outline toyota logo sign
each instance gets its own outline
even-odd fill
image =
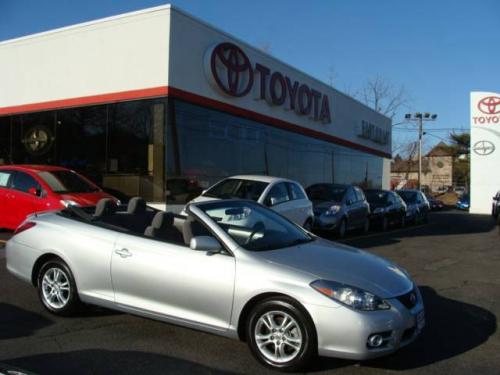
[[[483,113],[489,115],[497,114],[500,113],[500,97],[494,96],[490,96],[482,99],[478,102],[478,109]]]
[[[300,82],[277,70],[258,62],[253,63],[240,47],[230,42],[222,42],[211,48],[205,53],[205,72],[210,83],[225,95],[238,98],[243,97],[250,93],[255,85],[255,99],[265,101],[271,106],[281,107],[295,112],[300,115],[325,124],[331,123],[330,103],[328,95],[316,90],[304,82]]]
[[[213,49],[210,59],[211,72],[215,81],[220,89],[227,94],[236,97],[242,97],[249,93],[253,84],[253,70],[250,61],[244,52],[237,46],[231,43],[221,43]]]

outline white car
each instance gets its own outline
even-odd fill
[[[312,228],[314,217],[312,203],[308,198],[306,193],[302,186],[297,182],[292,180],[276,177],[257,175],[239,175],[230,177],[220,181],[209,188],[191,202],[200,202],[212,200],[237,198],[253,200],[263,205],[268,207],[308,230]],[[231,221],[241,220],[245,220],[244,214],[242,217],[230,217]],[[186,214],[184,209],[181,214]],[[221,217],[227,217],[227,215],[221,215]]]

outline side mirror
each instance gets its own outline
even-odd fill
[[[190,248],[194,250],[208,251],[215,252],[223,250],[221,245],[217,239],[211,236],[197,236],[190,239]]]
[[[30,195],[37,196],[37,197],[41,195],[41,191],[40,190],[35,188],[36,187],[32,187],[28,189],[28,192]]]
[[[349,199],[349,200],[346,201],[346,205],[349,206],[353,204],[353,201]]]

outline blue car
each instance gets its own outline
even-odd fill
[[[456,208],[462,210],[469,210],[470,204],[470,198],[469,194],[463,194],[458,200],[456,204]]]

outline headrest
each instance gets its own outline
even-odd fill
[[[172,226],[174,222],[174,217],[173,213],[169,212],[163,212],[161,211],[156,213],[152,221],[151,226],[156,229],[161,229],[163,228]]]
[[[130,200],[127,207],[127,213],[130,214],[137,214],[144,213],[146,210],[146,202],[143,198],[139,197],[134,197],[130,199]]]
[[[99,200],[96,206],[94,216],[98,217],[110,215],[114,214],[116,211],[117,207],[115,203],[112,199],[108,198],[104,198],[100,200]]]

